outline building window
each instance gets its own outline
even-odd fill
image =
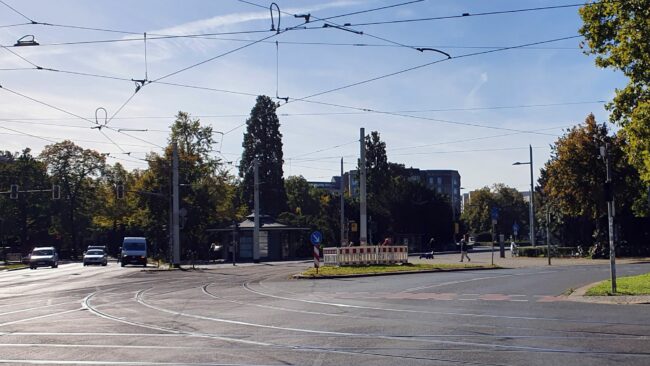
[[[439,185],[437,188],[437,192],[440,193],[442,193],[442,189]]]
[[[437,177],[437,184],[440,185],[442,184],[442,179],[441,177]]]
[[[428,181],[429,185],[433,185],[434,181],[433,177],[428,177]]]

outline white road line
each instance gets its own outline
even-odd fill
[[[18,320],[9,322],[1,323],[0,322],[0,326],[4,326],[23,322],[50,317],[78,311],[82,310],[84,308],[77,308],[75,309],[70,310],[54,313],[52,313],[44,315],[33,317]]]
[[[262,364],[247,364],[225,363],[207,363],[203,362],[199,363],[171,362],[157,362],[135,361],[93,361],[71,360],[38,360],[8,359],[0,359],[0,363],[19,364],[42,365],[121,365],[144,366],[154,365],[171,366],[276,366],[278,365]]]
[[[165,327],[157,326],[131,321],[104,313],[96,309],[90,303],[90,299],[97,293],[92,293],[85,298],[83,302],[84,307],[86,308],[94,314],[103,318],[127,324],[141,327],[149,329],[173,333],[219,340],[230,342],[234,342],[260,346],[276,346],[269,343],[250,341],[239,339],[203,333],[193,332],[189,332]]]
[[[310,329],[283,327],[217,318],[204,316],[161,308],[147,303],[142,299],[143,293],[149,290],[140,290],[136,296],[138,303],[156,310],[178,316],[184,316],[199,319],[238,325],[278,330],[317,334],[322,334],[347,337],[356,338],[366,338],[395,340],[411,342],[451,345],[469,347],[467,346],[475,347],[516,350],[522,350],[532,352],[573,353],[593,353],[592,351],[586,350],[557,349],[526,346],[507,345],[488,343],[484,343],[457,341],[406,338],[402,336],[392,336],[377,334],[370,334],[314,330]],[[318,348],[310,347],[293,346],[288,348],[307,350],[305,349],[318,350]]]
[[[74,301],[47,305],[37,306],[39,307],[25,308],[20,310],[10,311],[11,312],[0,313],[0,316],[8,315],[22,312],[40,309],[57,306],[70,304],[77,303],[80,301],[78,300]]]
[[[245,290],[262,296],[291,301],[339,307],[357,309],[362,309],[395,312],[423,314],[440,315],[446,315],[489,318],[494,318],[518,320],[548,321],[561,322],[569,322],[573,323],[592,324],[622,325],[645,326],[650,327],[650,324],[626,324],[615,322],[608,322],[568,319],[556,318],[550,318],[523,316],[512,316],[485,314],[450,312],[402,309],[375,307],[336,303],[299,299],[274,295],[258,291],[251,288],[249,281],[242,285]]]

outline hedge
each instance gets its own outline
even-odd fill
[[[518,256],[527,257],[547,257],[547,245],[542,245],[533,247],[532,246],[520,247],[517,248],[518,252]],[[555,257],[572,257],[577,255],[578,251],[576,247],[563,247],[551,246],[551,255]]]

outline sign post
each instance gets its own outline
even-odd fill
[[[490,211],[491,215],[492,223],[492,236],[491,257],[491,261],[492,267],[494,264],[494,246],[496,239],[496,226],[499,214],[499,209],[496,207],[492,207]]]
[[[320,245],[322,241],[322,233],[318,231],[313,231],[310,236],[310,240],[313,246],[314,264],[315,269],[316,267],[316,273],[318,274],[320,258]]]

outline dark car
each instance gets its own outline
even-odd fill
[[[39,267],[50,266],[48,267],[57,268],[59,259],[55,247],[37,247],[32,250],[30,256],[29,265],[31,269],[35,269]]]

